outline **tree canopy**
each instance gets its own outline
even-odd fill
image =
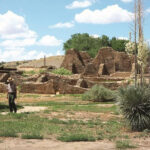
[[[92,36],[91,36],[87,33],[82,33],[84,34],[76,33],[78,34],[73,34],[70,39],[65,42],[63,48],[66,51],[72,48],[73,48],[80,51],[86,51],[91,55],[89,56],[95,57],[100,48],[105,47],[111,47],[115,50],[123,52],[125,51],[125,44],[129,41],[125,40],[118,39],[114,37],[111,39],[109,39],[109,37],[105,35],[103,35],[100,37],[96,38]]]

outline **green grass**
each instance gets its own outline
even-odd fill
[[[0,103],[0,112],[2,112],[9,111],[9,107],[7,103],[7,105],[4,103]]]
[[[104,107],[98,106],[95,104],[87,103],[89,104],[77,104],[74,102],[57,102],[50,101],[46,102],[43,102],[35,103],[32,105],[39,106],[49,106],[49,109],[52,111],[78,111],[93,112],[100,112],[104,113],[109,112],[113,112],[114,114],[118,114],[117,106],[115,105],[114,105],[110,107]]]
[[[5,129],[4,129],[0,131],[0,137],[18,137],[17,133],[13,130]]]
[[[22,139],[43,139],[43,136],[39,134],[35,133],[31,134],[32,133],[28,134],[24,134],[22,135]]]
[[[119,149],[127,149],[131,148],[130,149],[136,148],[138,147],[132,144],[131,143],[131,142],[127,140],[121,140],[123,141],[118,140],[120,141],[116,141],[116,148]]]
[[[24,97],[35,98],[39,98],[41,96],[37,94],[27,94],[25,95],[24,96]]]
[[[109,121],[104,121],[99,118],[95,117],[91,119],[87,120],[86,117],[84,121],[84,119],[69,118],[65,117],[65,113],[69,114],[74,115],[78,112],[86,114],[86,112],[105,113],[109,113],[114,114],[118,112],[115,104],[110,107],[103,107],[99,104],[114,104],[112,103],[95,103],[86,101],[86,102],[79,99],[77,101],[74,99],[78,95],[71,95],[68,102],[68,94],[66,103],[64,100],[65,99],[63,96],[63,101],[50,101],[44,101],[31,103],[25,103],[33,106],[46,106],[48,109],[42,112],[32,113],[26,114],[28,113],[14,114],[0,115],[1,120],[0,122],[0,126],[1,136],[7,135],[9,137],[18,135],[19,137],[29,139],[56,138],[62,141],[70,142],[73,141],[91,141],[107,139],[113,141],[122,135],[120,133],[124,127],[124,121],[121,119],[115,118],[107,120]],[[60,116],[62,112],[62,118],[56,115],[51,118],[51,112],[59,112]],[[5,134],[4,132],[9,131],[13,131],[12,134],[9,132]]]
[[[110,136],[110,135],[115,134],[115,137],[117,137],[123,124],[118,121],[109,121],[105,123],[104,124],[101,120],[95,119],[87,121],[79,120],[68,120],[64,121],[57,118],[49,119],[41,117],[35,114],[28,114],[22,113],[24,114],[9,114],[4,116],[0,115],[1,120],[0,125],[0,131],[4,131],[2,132],[1,132],[0,136],[15,137],[17,136],[15,135],[21,135],[22,138],[37,138],[35,139],[42,138],[47,138],[52,136],[56,136],[63,141],[64,140],[69,141],[78,141],[76,140],[87,141],[100,140],[104,138],[109,140]],[[66,135],[65,136],[66,133],[71,133]],[[76,135],[75,137],[71,135]],[[88,135],[87,137],[84,135]],[[102,133],[103,131],[103,134],[99,134]],[[8,131],[6,130],[9,129]]]
[[[55,95],[55,97],[64,97],[68,96],[77,98],[81,98],[82,96],[82,94],[58,94],[60,95]]]
[[[72,75],[72,72],[64,68],[57,68],[59,69],[52,70],[52,73],[60,75]]]
[[[63,135],[57,138],[59,140],[65,142],[71,142],[84,141],[96,141],[95,137],[87,135],[88,134],[68,134],[70,135],[67,134],[65,135]]]
[[[26,77],[31,76],[36,74],[40,74],[46,72],[46,70],[45,69],[41,69],[39,70],[35,70],[27,71],[23,71],[23,72],[22,76]]]
[[[2,93],[0,93],[0,97],[3,98],[7,97],[6,96],[6,94]]]
[[[0,103],[0,113],[3,112],[9,112],[9,105],[4,103]],[[18,105],[17,104],[17,109],[19,109],[24,108],[22,106]]]
[[[22,75],[22,76],[27,77],[32,75],[37,74],[37,72],[33,70],[31,71],[24,71]]]

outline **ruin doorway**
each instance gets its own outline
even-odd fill
[[[78,73],[77,68],[75,64],[73,64],[72,67],[72,72],[73,74],[77,74]]]

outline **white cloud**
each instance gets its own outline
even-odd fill
[[[30,60],[42,58],[46,55],[47,56],[52,56],[52,54],[50,53],[48,54],[42,51],[38,52],[40,51],[32,50],[28,51],[23,48],[18,48],[20,49],[17,49],[13,50],[15,49],[3,50],[5,51],[0,50],[0,60],[3,61],[7,62],[9,61],[13,61],[26,60]]]
[[[57,37],[54,36],[46,35],[42,37],[38,43],[38,45],[45,46],[60,46],[62,43],[62,41],[55,38]]]
[[[88,0],[83,0],[85,1],[75,1],[72,3],[66,6],[67,9],[73,9],[80,8],[84,8],[88,7],[92,5],[92,1]]]
[[[126,37],[118,37],[118,39],[123,40],[130,40]]]
[[[122,2],[127,3],[134,1],[132,0],[121,0]]]
[[[150,13],[150,8],[146,9],[146,12],[149,13]]]
[[[51,28],[71,28],[75,25],[74,24],[69,22],[63,23],[60,22],[60,23],[55,24],[55,25],[48,27]]]
[[[42,37],[40,41],[38,43],[37,41],[37,37],[38,37],[37,33],[29,29],[29,28],[24,18],[24,17],[18,15],[11,11],[8,11],[8,12],[4,14],[0,14],[0,37],[2,40],[2,42],[0,42],[0,46],[3,47],[5,48],[3,49],[16,48],[23,48],[27,46],[35,46],[39,45],[42,46],[59,46],[61,42],[62,41],[58,40],[53,36],[46,36]]]
[[[25,38],[30,38],[37,37],[37,36],[36,32],[33,31],[29,29],[29,28],[26,22],[25,21],[24,17],[18,15],[11,11],[8,11],[8,12],[4,14],[0,14],[0,37],[4,39],[8,39]]]
[[[49,54],[44,52],[45,51],[33,50],[29,50],[30,48],[30,46],[55,46],[59,46],[62,42],[62,41],[57,39],[56,37],[48,35],[44,36],[38,41],[37,39],[39,38],[36,32],[31,30],[25,20],[25,18],[14,13],[15,12],[8,11],[8,12],[4,14],[0,14],[0,40],[1,38],[0,45],[0,61],[15,61],[22,60],[37,59],[43,57],[44,55],[49,56],[53,55],[50,52]],[[25,48],[28,47],[28,50]]]
[[[150,46],[150,39],[149,39],[147,40],[146,41]]]
[[[94,38],[98,38],[101,37],[97,34],[94,34],[92,35],[90,36]]]
[[[3,48],[8,49],[12,48],[10,49],[14,48],[12,49],[19,48],[24,48],[28,46],[28,47],[31,46],[57,46],[61,45],[62,41],[57,39],[56,37],[48,35],[45,36],[43,36],[38,42],[36,38],[32,38],[18,39],[14,39],[2,40],[4,41],[0,42],[0,46],[5,47]]]
[[[116,5],[109,6],[101,10],[95,10],[93,11],[89,9],[84,10],[84,11],[79,14],[76,14],[75,16],[75,20],[79,23],[84,23],[101,24],[108,24],[113,23],[128,22],[132,21],[133,15],[134,14],[120,7],[116,4]]]
[[[36,39],[34,38],[29,38],[25,39],[15,39],[5,40],[0,43],[0,46],[2,46],[6,48],[10,48],[8,47],[12,48],[23,47],[29,46],[32,46],[36,44]]]

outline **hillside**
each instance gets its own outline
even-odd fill
[[[44,58],[40,58],[42,59],[34,60],[25,61],[9,62],[4,64],[5,67],[16,67],[23,68],[27,68],[31,67],[36,68],[42,67],[44,64]],[[59,68],[62,63],[62,62],[64,58],[64,56],[49,56],[51,57],[47,57],[46,60],[46,65],[49,66],[56,66],[54,67]]]

